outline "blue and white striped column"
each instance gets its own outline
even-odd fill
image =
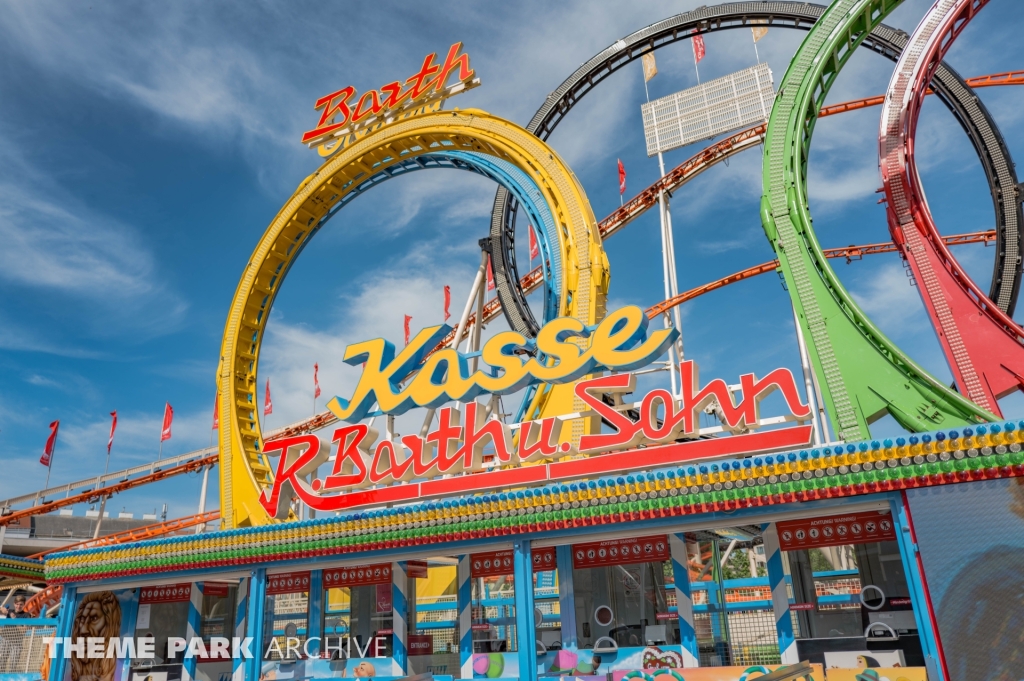
[[[790,609],[789,596],[776,524],[772,523],[763,526],[763,538],[773,605],[778,641],[782,664],[796,664],[799,660]]]
[[[556,547],[556,562],[558,579],[560,616],[561,620],[561,641],[563,650],[576,649],[578,641],[574,592],[574,583],[571,545],[561,545]]]
[[[65,670],[69,662],[64,656],[64,646],[62,642],[71,636],[73,623],[76,614],[77,598],[77,587],[65,585],[62,590],[59,620],[55,635],[60,642],[54,644],[56,647],[55,656],[51,661],[49,681],[63,681],[65,674]]]
[[[470,680],[473,676],[472,618],[471,601],[472,596],[471,567],[471,555],[464,555],[459,557],[457,572],[457,581],[458,585],[457,594],[459,645],[461,669],[461,678]]]
[[[407,641],[408,629],[407,619],[408,615],[408,578],[405,562],[393,562],[392,569],[393,647],[393,654],[392,673],[396,676],[406,676],[409,672]]]
[[[696,635],[691,590],[689,578],[688,559],[684,534],[674,534],[669,536],[669,545],[672,559],[673,577],[675,588],[680,639],[682,649],[683,667],[688,668],[699,667],[699,649]]]
[[[243,666],[245,679],[259,679],[262,665],[263,644],[264,607],[266,595],[266,568],[259,568],[252,571],[248,583],[248,595],[246,606],[247,613],[245,635],[252,639],[251,649],[253,654],[252,658],[245,661]]]
[[[245,637],[247,611],[250,581],[248,578],[242,578],[238,586],[234,633],[233,635],[241,640]],[[232,660],[232,681],[244,681],[245,677],[244,658],[240,655]]]
[[[201,612],[203,597],[203,583],[192,583],[186,634],[186,641],[190,642],[200,636]],[[191,681],[195,678],[197,661],[195,657],[186,655],[183,666],[182,681]]]
[[[513,544],[513,556],[518,658],[519,662],[519,680],[524,681],[534,681],[537,677],[537,660],[536,629],[534,619],[534,609],[533,566],[530,540],[516,540]]]

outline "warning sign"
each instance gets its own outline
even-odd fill
[[[627,538],[591,543],[573,545],[573,567],[577,569],[616,565],[663,561],[670,559],[667,535],[658,535],[649,537]]]
[[[792,550],[884,541],[896,541],[896,534],[891,515],[874,512],[857,513],[782,522],[777,524],[781,550]]]

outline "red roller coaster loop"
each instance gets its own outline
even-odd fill
[[[946,51],[987,0],[938,0],[927,13],[911,37],[897,65],[883,107],[879,137],[880,165],[886,198],[887,216],[892,237],[910,266],[959,390],[980,406],[1000,415],[997,399],[1024,386],[1024,330],[979,289],[948,250],[937,229],[927,203],[916,164],[915,137],[920,111],[931,80]],[[1017,73],[990,77],[988,84],[1019,78]],[[1017,262],[1020,254],[1007,252],[1007,262]],[[1006,249],[1017,249],[1010,243]]]

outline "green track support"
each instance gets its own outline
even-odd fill
[[[942,384],[911,360],[870,321],[842,285],[824,256],[813,229],[807,199],[806,176],[809,147],[818,113],[837,75],[860,43],[902,0],[837,0],[831,4],[806,37],[787,70],[773,108],[764,145],[762,225],[776,253],[805,336],[814,369],[837,437],[846,441],[871,438],[867,425],[888,413],[910,431],[917,432],[996,420],[994,416]]]

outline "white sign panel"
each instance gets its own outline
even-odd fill
[[[642,105],[642,113],[648,156],[680,147],[748,126],[768,121],[775,95],[771,71],[765,62],[758,65]]]

